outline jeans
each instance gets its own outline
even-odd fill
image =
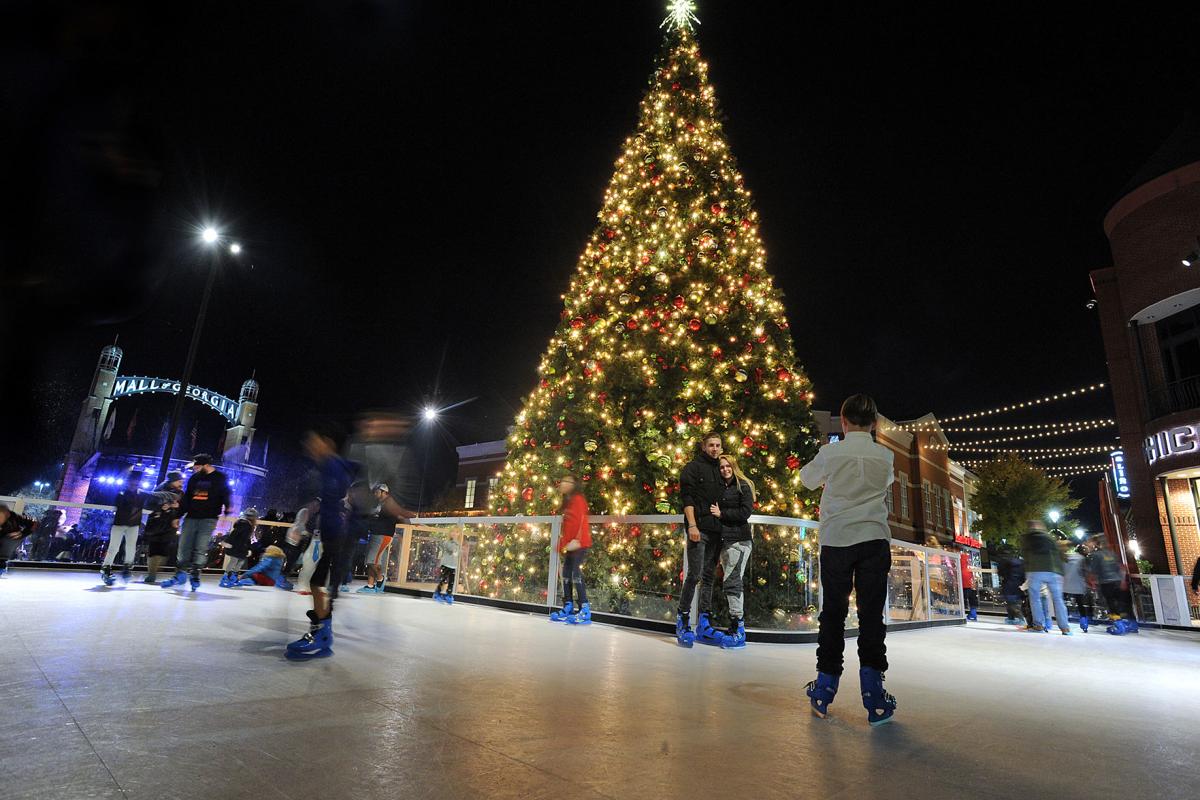
[[[860,666],[885,672],[888,666],[885,647],[886,626],[883,615],[891,563],[891,548],[888,540],[878,539],[843,547],[822,546],[820,550],[820,575],[823,596],[818,638],[817,671],[836,676],[842,675],[845,640],[845,622],[849,606],[849,595],[854,589],[859,623],[858,650]]]
[[[692,602],[697,585],[701,587],[699,606],[699,613],[707,613],[711,611],[713,587],[716,568],[721,551],[721,540],[719,534],[715,535],[702,533],[700,541],[693,541],[689,538],[686,544],[686,560],[687,566],[686,575],[680,597],[678,611],[679,615],[689,615]]]
[[[1035,598],[1040,598],[1042,587],[1046,586],[1049,590],[1059,628],[1064,631],[1069,630],[1068,615],[1062,591],[1062,575],[1052,572],[1029,572],[1028,576],[1031,607],[1035,605]],[[1043,622],[1043,627],[1048,630],[1051,625],[1051,619],[1047,610]],[[1035,607],[1031,609],[1036,613],[1039,609]],[[1036,605],[1041,606],[1040,599]]]
[[[206,565],[211,538],[217,524],[217,519],[197,519],[187,516],[180,525],[180,535],[177,554],[177,571],[184,572],[190,569],[199,571]]]
[[[581,548],[576,550],[567,552],[563,557],[562,575],[563,585],[563,603],[572,602],[572,586],[576,587],[580,605],[588,602],[581,568],[589,548]]]
[[[728,543],[722,550],[720,556],[720,561],[724,574],[723,588],[727,601],[731,618],[731,625],[743,618],[744,597],[743,593],[744,573],[752,550],[752,542],[747,540]]]
[[[110,532],[110,540],[103,563],[106,566],[112,566],[120,549],[124,544],[124,563],[130,567],[134,562],[136,554],[136,545],[139,532],[139,526],[113,525]]]

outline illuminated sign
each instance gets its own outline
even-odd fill
[[[122,376],[117,378],[111,395],[113,399],[129,396],[152,393],[162,393],[179,394],[182,382],[175,380],[137,376]],[[238,405],[236,401],[220,394],[191,384],[187,390],[186,397],[202,404],[219,414],[231,423],[236,421]]]
[[[1147,462],[1151,465],[1160,460],[1180,455],[1197,452],[1200,447],[1200,436],[1197,432],[1197,426],[1191,425],[1184,425],[1171,428],[1157,433],[1147,438],[1144,445]]]
[[[1117,496],[1123,499],[1128,499],[1130,496],[1130,491],[1123,451],[1117,450],[1110,453],[1110,457],[1112,464],[1112,473]]]
[[[956,543],[965,545],[976,548],[982,548],[984,543],[980,540],[968,535],[960,534],[956,534],[954,538]]]

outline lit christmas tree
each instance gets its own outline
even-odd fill
[[[594,514],[680,514],[678,476],[708,429],[717,431],[759,491],[756,509],[759,514],[812,517],[813,501],[799,483],[798,468],[815,453],[809,381],[797,366],[781,295],[767,272],[756,212],[726,143],[713,90],[692,31],[694,4],[675,1],[664,25],[669,31],[641,107],[636,133],[625,141],[594,230],[580,258],[558,326],[538,367],[539,383],[526,399],[508,442],[509,458],[489,506],[499,515],[553,514],[558,508],[555,480],[566,471],[577,475]],[[679,575],[683,530],[677,525],[627,525],[607,536],[600,529],[585,571],[603,585],[610,610],[630,612],[640,598],[657,597],[652,614],[669,617],[669,594]],[[525,585],[546,587],[547,525],[507,532],[481,532],[471,571],[472,590],[498,597],[533,599]],[[759,539],[748,582],[747,609],[779,613],[784,595],[796,595],[798,535],[772,538]]]

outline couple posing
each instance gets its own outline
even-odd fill
[[[733,458],[723,453],[720,434],[708,433],[702,441],[701,451],[680,473],[680,489],[687,528],[686,575],[680,598],[676,628],[677,641],[684,647],[691,647],[696,640],[725,648],[743,648],[746,642],[743,615],[743,578],[752,547],[749,519],[756,498],[754,484],[744,475]],[[716,568],[719,561],[725,574],[722,587],[728,603],[730,622],[726,631],[715,630],[710,619]],[[695,632],[691,630],[690,611],[697,584],[700,584],[699,616]]]

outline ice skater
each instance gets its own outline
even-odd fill
[[[282,548],[274,544],[270,544],[265,549],[256,565],[228,584],[232,587],[245,587],[257,585],[273,586],[285,591],[291,591],[294,587],[286,578],[283,573],[285,554]]]
[[[882,686],[887,667],[884,612],[891,558],[890,533],[884,496],[894,480],[893,453],[872,440],[878,414],[874,399],[864,394],[855,394],[842,403],[840,419],[845,439],[822,446],[814,459],[800,470],[800,481],[810,489],[823,488],[820,504],[820,571],[823,599],[819,622],[817,657],[818,678],[805,687],[815,715],[824,718],[836,695],[843,670],[844,634],[851,590],[855,591],[859,628],[858,647],[861,697],[872,727],[891,721],[897,702]]]
[[[440,571],[439,580],[433,594],[433,600],[452,605],[454,601],[455,578],[459,563],[461,551],[458,539],[461,534],[455,532],[447,539],[439,543]],[[446,585],[446,592],[442,592],[442,585]]]
[[[1090,588],[1087,584],[1084,572],[1085,562],[1083,545],[1071,547],[1070,543],[1065,541],[1060,544],[1065,550],[1064,556],[1063,593],[1074,601],[1079,612],[1078,617],[1081,632],[1087,634],[1091,620],[1094,616],[1093,600]]]
[[[378,483],[372,488],[377,505],[367,521],[367,528],[370,535],[366,568],[367,578],[367,585],[359,589],[357,593],[383,593],[387,567],[386,560],[389,556],[396,526],[402,519],[406,521],[415,516],[415,512],[406,509],[392,496],[387,483]]]
[[[676,638],[679,645],[690,648],[697,639],[707,644],[720,645],[725,635],[713,628],[710,619],[713,583],[722,545],[721,522],[710,510],[724,495],[724,483],[720,475],[718,460],[723,450],[720,434],[711,431],[702,438],[699,451],[680,473],[680,492],[687,534],[685,554],[686,574],[680,596],[676,621]],[[700,585],[699,614],[696,631],[692,631],[690,621],[691,606],[697,586]]]
[[[578,490],[575,475],[565,474],[560,479],[557,487],[563,501],[559,510],[563,517],[558,548],[562,562],[562,581],[564,604],[561,610],[550,614],[551,621],[573,624],[591,624],[591,608],[587,598],[582,567],[592,543],[589,521],[589,509],[585,497]],[[579,605],[573,603],[577,597]]]
[[[150,512],[146,520],[144,535],[147,547],[147,577],[143,580],[147,585],[156,583],[159,569],[169,560],[170,555],[177,550],[175,541],[178,531],[180,511],[180,500],[183,490],[183,474],[173,470],[167,474],[165,480],[151,493],[146,501],[145,509]]]
[[[250,554],[251,538],[258,520],[259,514],[256,508],[251,507],[243,511],[221,543],[223,554],[223,574],[219,584],[222,588],[229,588],[238,583],[238,575],[244,568]]]
[[[751,529],[747,519],[752,515],[756,495],[755,486],[741,470],[731,456],[723,454],[719,458],[719,471],[723,484],[723,492],[720,502],[710,505],[710,513],[721,521],[721,543],[720,562],[724,578],[722,588],[726,598],[730,617],[730,624],[721,641],[721,647],[733,649],[745,648],[746,642],[744,619],[744,597],[743,590],[744,574],[752,549]]]
[[[287,646],[286,655],[289,659],[302,660],[332,656],[334,639],[332,625],[333,606],[343,576],[338,573],[343,560],[341,551],[343,547],[353,547],[353,541],[346,541],[346,495],[354,479],[355,465],[339,456],[339,451],[344,442],[344,435],[338,427],[328,423],[315,427],[306,433],[303,444],[307,455],[318,467],[318,496],[309,506],[310,524],[316,523],[312,515],[317,512],[320,526],[320,557],[313,572],[310,584],[314,606],[307,614],[310,623],[309,630],[304,636]]]
[[[1048,533],[1043,520],[1035,519],[1028,522],[1028,531],[1022,538],[1022,550],[1025,563],[1031,612],[1035,615],[1042,609],[1041,625],[1044,632],[1049,632],[1053,624],[1050,615],[1041,598],[1043,587],[1048,589],[1059,628],[1064,636],[1072,636],[1062,590],[1063,566],[1062,558],[1054,538]]]
[[[8,562],[16,552],[24,538],[28,536],[36,529],[37,525],[34,521],[11,510],[6,504],[0,503],[0,577],[6,576],[8,568]]]
[[[219,517],[226,513],[230,506],[230,488],[227,476],[213,466],[211,455],[198,453],[193,459],[193,474],[187,482],[180,504],[184,518],[180,526],[180,536],[178,545],[176,575],[160,584],[163,588],[180,587],[189,582],[193,592],[199,588],[201,571],[207,562],[209,546]]]
[[[141,529],[143,510],[148,497],[141,487],[144,476],[142,471],[130,471],[125,480],[123,487],[114,500],[115,511],[108,544],[102,566],[101,577],[104,584],[111,587],[114,583],[112,569],[119,551],[124,550],[124,566],[121,574],[122,580],[127,582],[131,576],[131,570],[136,557],[137,541]]]
[[[965,604],[967,608],[966,620],[977,621],[978,607],[978,593],[975,587],[975,578],[969,552],[964,549],[960,554],[960,572]]]

